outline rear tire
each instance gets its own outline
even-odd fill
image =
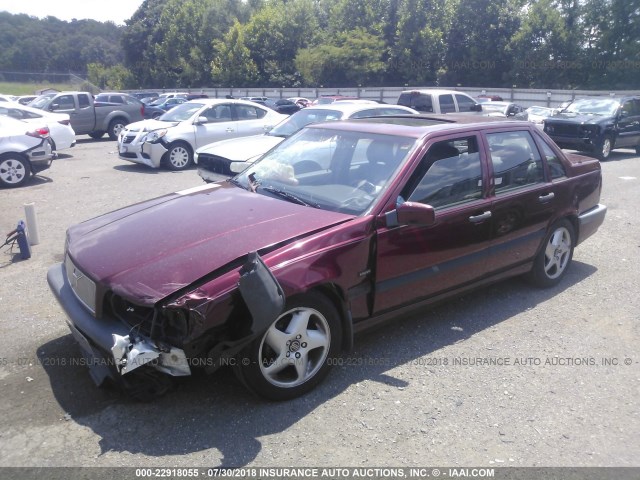
[[[8,153],[6,154],[0,155],[0,186],[7,188],[16,188],[25,184],[29,179],[31,175],[31,167],[28,159],[16,153]]]
[[[571,263],[576,237],[573,225],[567,219],[562,219],[554,224],[545,238],[542,248],[536,257],[531,271],[527,275],[527,280],[534,285],[541,288],[546,288],[554,286],[560,282],[566,273]]]
[[[120,118],[116,118],[111,121],[107,130],[108,135],[111,140],[117,140],[120,133],[124,130],[126,125],[126,121]]]

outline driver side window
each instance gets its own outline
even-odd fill
[[[429,149],[408,185],[407,192],[403,192],[402,196],[412,202],[417,202],[430,205],[436,209],[440,209],[478,199],[482,197],[482,171],[480,158],[475,137],[468,137],[434,143]]]
[[[224,104],[220,105],[217,105],[213,107],[206,110],[203,114],[207,119],[208,123],[215,123],[231,121],[231,106]]]

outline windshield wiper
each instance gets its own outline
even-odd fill
[[[320,208],[319,204],[310,203],[302,199],[294,194],[272,187],[263,187],[259,187],[263,190],[290,201],[304,206],[308,206],[316,208]]]
[[[229,178],[227,181],[238,187],[242,188],[246,190],[247,189],[241,182],[236,179],[232,177],[233,178]]]

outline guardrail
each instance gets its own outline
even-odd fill
[[[260,97],[281,98],[302,97],[314,99],[322,95],[343,95],[395,104],[402,90],[432,89],[435,87],[355,87],[333,88],[324,87],[320,88],[275,88],[213,88],[191,89],[171,89],[170,91],[180,91],[192,93],[203,93],[212,98],[224,98],[228,96],[239,97]],[[640,90],[620,91],[567,90],[525,89],[514,88],[448,87],[437,87],[445,89],[461,91],[474,97],[482,94],[487,95],[498,95],[506,101],[510,101],[525,107],[536,105],[550,107],[556,107],[564,102],[588,96],[603,96],[640,95]],[[147,89],[157,91],[164,91],[156,89]]]

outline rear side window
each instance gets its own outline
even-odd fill
[[[81,95],[78,95],[79,108],[86,108],[90,107],[91,103],[90,103],[88,95],[84,94],[79,94]]]
[[[247,105],[235,105],[238,120],[254,120],[262,118],[268,113],[263,109]]]
[[[557,155],[546,143],[547,142],[542,142],[542,149],[543,153],[546,158],[549,168],[552,180],[562,178],[566,176],[565,166],[563,165]]]
[[[456,111],[454,102],[453,95],[449,94],[444,95],[440,95],[439,97],[441,113],[452,113]]]
[[[398,105],[406,106],[414,109],[420,112],[433,112],[433,105],[431,96],[432,95],[418,92],[406,92],[401,94],[398,100]]]
[[[525,131],[517,131],[513,132],[504,132],[486,135],[489,143],[494,174],[495,188],[496,195],[516,189],[544,182],[544,174],[542,161],[534,142],[529,132]]]

